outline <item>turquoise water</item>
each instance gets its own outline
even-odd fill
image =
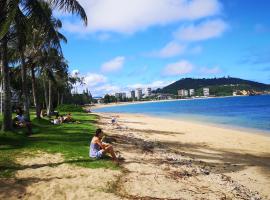
[[[247,128],[258,129],[270,133],[270,95],[264,95],[260,96],[246,96],[236,97],[214,98],[198,99],[175,101],[155,102],[139,104],[133,104],[109,107],[97,109],[94,112],[103,112],[126,113],[134,113],[151,115],[159,117],[172,118],[181,120],[182,119],[199,121],[231,126],[235,126],[241,128]]]

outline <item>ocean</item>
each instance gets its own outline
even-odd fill
[[[170,118],[181,120],[204,122],[239,128],[246,128],[264,131],[270,134],[270,95],[263,95],[259,96],[245,96],[231,97],[213,98],[197,99],[185,100],[165,101],[161,102],[157,101],[145,103],[114,106],[95,109],[95,112],[131,113],[144,114],[157,117]]]

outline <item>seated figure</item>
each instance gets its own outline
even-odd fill
[[[63,121],[68,123],[69,122],[74,122],[73,118],[72,117],[71,113],[69,113],[63,117]]]
[[[56,125],[63,123],[62,122],[61,118],[62,119],[61,117],[60,117],[58,113],[56,113],[55,119],[52,120],[52,123]]]
[[[15,127],[17,127],[21,128],[26,127],[28,131],[28,135],[32,134],[32,126],[30,120],[25,118],[25,116],[23,114],[23,110],[20,108],[18,108],[16,112],[17,115],[16,116],[13,120],[13,123]]]
[[[90,145],[90,149],[89,156],[93,158],[100,158],[106,154],[107,153],[109,153],[111,156],[113,160],[117,162],[117,159],[114,151],[112,145],[102,142],[103,133],[101,129],[97,129],[95,135],[92,139]]]

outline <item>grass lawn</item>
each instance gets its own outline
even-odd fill
[[[53,125],[46,119],[36,120],[38,119],[32,119],[33,129],[33,134],[30,138],[24,135],[26,130],[22,129],[15,130],[14,132],[5,132],[7,133],[0,132],[0,177],[9,177],[13,176],[16,170],[22,169],[22,167],[14,162],[16,157],[27,156],[33,155],[39,151],[44,151],[50,153],[62,153],[65,159],[64,162],[90,168],[102,168],[119,169],[110,159],[95,160],[89,158],[89,145],[91,138],[92,138],[96,128],[95,124],[97,119],[96,115],[91,115],[82,112],[78,113],[72,113],[74,119],[80,122],[80,124],[74,123],[57,125]]]

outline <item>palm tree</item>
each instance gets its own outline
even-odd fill
[[[1,96],[3,93],[3,117],[2,130],[4,131],[11,130],[12,128],[12,123],[11,104],[11,100],[10,81],[9,73],[7,49],[8,35],[6,34],[1,41],[0,56],[1,65],[2,85],[2,91]]]
[[[33,17],[42,24],[46,24],[46,17],[44,17],[44,13],[41,4],[45,2],[48,2],[52,8],[61,10],[65,12],[69,12],[70,13],[79,15],[86,25],[87,23],[87,17],[85,12],[83,8],[79,3],[77,0],[42,0],[44,1],[38,0],[0,0],[0,11],[1,9],[0,18],[0,39],[2,39],[8,32],[10,27],[13,22],[15,17],[18,10],[18,8],[22,11],[28,16],[32,16]]]
[[[6,131],[12,129],[11,103],[10,93],[9,70],[9,63],[7,54],[8,48],[8,36],[11,29],[15,22],[15,18],[21,15],[25,15],[25,17],[31,18],[41,24],[49,30],[53,30],[53,28],[49,21],[48,17],[44,11],[42,5],[42,1],[38,0],[0,0],[0,39],[1,51],[0,53],[2,74],[3,78],[3,86],[4,112],[2,130]],[[83,20],[87,25],[87,19],[86,14],[84,10],[79,3],[75,0],[49,0],[50,5],[54,8],[57,8],[64,11],[78,14]],[[25,65],[25,60],[23,40],[23,37],[19,39],[19,46],[20,56],[22,67],[22,79],[25,80],[24,78],[26,74]],[[27,98],[27,89],[23,87],[24,98]],[[28,108],[27,107],[28,102],[26,102],[24,107]],[[54,31],[50,31],[50,33],[54,34]],[[44,0],[43,2],[48,2]]]
[[[33,98],[36,109],[36,117],[40,119],[41,107],[40,102],[37,96],[37,92],[36,79],[35,75],[37,68],[41,68],[40,62],[43,58],[41,57],[44,56],[46,51],[48,51],[48,48],[53,47],[57,49],[62,56],[60,41],[67,42],[67,39],[59,32],[58,31],[62,26],[62,25],[61,21],[54,18],[53,18],[51,9],[50,9],[49,5],[44,3],[44,9],[46,12],[46,14],[50,20],[51,26],[53,29],[48,30],[43,27],[45,26],[35,25],[36,28],[32,28],[32,33],[27,35],[29,36],[26,52],[26,56],[28,61],[28,67],[31,71],[32,89]],[[34,21],[32,24],[35,23]]]

